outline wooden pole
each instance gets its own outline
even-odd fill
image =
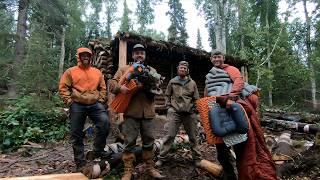
[[[118,66],[119,68],[125,66],[127,63],[127,42],[124,40],[120,40],[119,49],[119,62]]]
[[[127,65],[127,42],[125,40],[121,39],[120,38],[119,51],[119,61],[118,68],[123,67],[123,66]],[[123,119],[123,113],[119,113],[119,118],[122,119]]]

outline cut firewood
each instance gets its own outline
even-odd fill
[[[198,162],[197,161],[197,166],[202,168],[214,175],[216,177],[221,177],[222,173],[222,166],[221,166],[217,164],[204,159],[202,160]]]

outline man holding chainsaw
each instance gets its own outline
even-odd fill
[[[137,72],[143,74],[146,72],[155,74],[157,70],[145,64],[146,54],[145,47],[139,43],[133,46],[132,57],[134,61],[134,66],[127,65],[118,69],[112,81],[110,81],[111,85],[111,89],[114,94],[122,93],[125,94],[130,93],[130,91],[125,83],[122,84],[123,79],[126,81],[135,80],[137,88],[130,100],[129,104],[124,113],[124,121],[122,125],[122,133],[124,134],[125,142],[125,147],[122,158],[124,165],[124,174],[121,180],[129,180],[131,179],[134,168],[135,155],[133,151],[135,146],[138,135],[141,134],[142,144],[142,156],[143,160],[146,164],[148,174],[155,178],[164,178],[154,167],[154,163],[153,159],[154,155],[153,119],[155,116],[154,95],[141,79],[145,79],[140,76],[135,77],[133,74],[136,72],[127,73],[130,68],[135,68]]]

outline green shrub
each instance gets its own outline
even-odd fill
[[[50,99],[42,97],[35,95],[29,95],[17,100],[12,100],[7,102],[8,106],[4,110],[0,111],[0,151],[6,151],[13,150],[20,146],[28,141],[37,142],[35,143],[43,142],[51,140],[58,140],[64,138],[68,129],[67,117],[66,114],[61,107],[57,106],[60,104],[55,96]]]

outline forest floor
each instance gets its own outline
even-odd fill
[[[75,165],[73,161],[73,157],[72,148],[67,139],[65,141],[57,142],[52,142],[40,145],[31,143],[20,148],[18,151],[6,154],[0,154],[0,177],[14,177],[29,176],[49,174],[58,174],[75,172]],[[284,165],[291,168],[284,168],[287,170],[282,174],[286,176],[282,179],[312,179],[320,179],[320,148],[313,146],[309,150],[299,153],[299,157]],[[212,174],[196,166],[190,161],[182,156],[175,156],[168,162],[163,164],[159,169],[166,178],[164,179],[179,180],[202,180],[217,179]],[[204,142],[199,145],[198,149],[202,154],[203,158],[212,162],[218,163],[216,159],[215,147],[211,146]],[[143,164],[136,164],[136,171],[134,174],[134,179],[144,180],[151,179],[143,170]],[[123,165],[120,165],[115,168],[111,169],[110,173],[103,179],[120,179],[123,169]],[[156,120],[155,137],[160,138],[164,136],[166,132],[164,130],[164,122],[161,120]],[[85,148],[87,152],[91,147],[92,142],[90,140],[85,142]],[[107,139],[111,144],[114,140],[111,136]],[[181,145],[182,150],[177,149],[177,152],[181,152],[186,149]]]

